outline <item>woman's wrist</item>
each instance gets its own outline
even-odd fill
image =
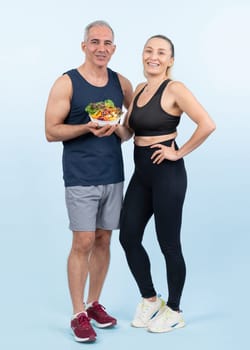
[[[178,160],[182,158],[183,158],[183,156],[181,152],[181,149],[177,150],[176,151],[176,160]]]

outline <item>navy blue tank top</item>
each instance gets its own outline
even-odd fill
[[[161,99],[163,91],[167,85],[170,80],[165,80],[160,86],[152,97],[144,106],[140,107],[137,104],[138,99],[145,87],[138,93],[134,100],[133,107],[130,116],[129,120],[129,124],[130,128],[134,130],[135,136],[155,136],[169,134],[175,132],[178,125],[180,121],[180,116],[175,116],[168,113],[163,110],[161,106]]]
[[[106,137],[97,137],[91,133],[88,133],[79,137],[63,142],[63,175],[65,186],[78,186],[101,185],[116,183],[120,182],[124,180],[124,172],[120,138],[116,134]],[[107,99],[111,99],[117,107],[122,108],[123,102],[123,94],[117,73],[108,68],[108,82],[106,86],[102,87],[97,87],[92,85],[86,81],[76,68],[64,73],[69,76],[72,82],[73,92],[70,111],[64,123],[73,125],[78,124],[86,124],[91,120],[84,108],[91,102],[98,102]]]

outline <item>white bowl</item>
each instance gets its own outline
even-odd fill
[[[114,125],[118,124],[121,118],[122,117],[120,117],[115,120],[110,121],[106,121],[94,118],[93,118],[90,116],[91,121],[97,123],[99,127],[100,126],[110,125]]]

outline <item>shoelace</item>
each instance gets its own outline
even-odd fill
[[[142,313],[145,314],[150,308],[150,306],[143,304],[142,307]]]
[[[144,321],[148,319],[148,312],[151,308],[151,305],[148,305],[144,303],[142,303],[141,314],[141,319]]]
[[[148,315],[148,313],[147,315],[149,308],[150,310],[150,306],[148,305],[143,304],[142,306],[141,313],[141,317],[143,320],[147,319]]]
[[[94,305],[94,309],[96,309],[96,310],[101,312],[103,315],[107,315],[106,310],[105,312],[105,307],[98,303],[99,304]]]
[[[86,315],[82,314],[78,316],[78,322],[79,326],[85,328],[85,329],[89,327],[90,327],[90,320]]]

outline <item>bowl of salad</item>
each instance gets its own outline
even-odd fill
[[[122,113],[122,112],[121,108],[115,106],[114,102],[110,99],[106,99],[106,100],[98,102],[94,102],[90,103],[86,106],[85,111],[88,113],[91,120],[92,121],[96,123],[100,126],[103,126],[108,124],[113,125],[115,125],[119,123]]]

